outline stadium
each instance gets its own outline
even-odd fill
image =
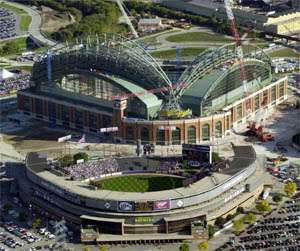
[[[243,124],[262,111],[267,111],[287,98],[287,78],[274,79],[270,58],[259,48],[251,44],[243,46],[245,71],[247,82],[243,84],[237,50],[235,44],[230,44],[217,48],[211,48],[198,55],[194,60],[185,65],[168,65],[157,61],[139,44],[115,34],[104,34],[96,37],[92,37],[51,50],[34,65],[29,88],[18,92],[18,108],[20,112],[46,122],[50,125],[92,133],[121,142],[135,143],[139,140],[156,145],[179,145],[185,143],[198,143],[207,142],[217,138],[223,138],[235,128]],[[100,128],[118,127],[118,132],[100,134]]]
[[[118,244],[133,243],[168,243],[191,239],[204,240],[208,238],[208,224],[212,224],[217,217],[234,213],[239,206],[245,207],[251,206],[262,192],[265,185],[270,185],[270,181],[264,169],[265,160],[257,156],[252,146],[232,146],[233,156],[217,165],[213,163],[209,173],[201,176],[195,175],[190,175],[177,165],[179,156],[166,159],[160,156],[110,158],[76,164],[72,166],[63,168],[48,160],[45,153],[30,152],[26,158],[26,167],[21,167],[16,169],[20,191],[20,196],[25,203],[38,212],[57,220],[63,219],[81,233],[81,241],[87,243],[114,243]],[[143,182],[148,179],[148,184],[139,187],[138,182]],[[128,186],[134,179],[137,184]],[[210,167],[200,165],[205,169]],[[122,185],[121,178],[126,184]],[[195,146],[189,143],[189,147]]]

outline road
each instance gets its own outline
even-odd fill
[[[11,5],[12,6],[23,9],[25,11],[30,15],[32,19],[31,23],[29,27],[28,34],[30,36],[37,42],[51,47],[56,45],[57,44],[56,42],[49,39],[42,34],[40,29],[42,21],[41,18],[40,14],[35,10],[28,6],[21,4],[8,1],[2,1],[4,2]]]

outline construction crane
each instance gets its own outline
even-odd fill
[[[125,7],[123,1],[124,0],[115,0],[122,14],[125,19],[125,20],[129,27],[134,37],[134,38],[138,38],[139,36],[131,22],[131,21],[128,16],[126,10],[125,12]]]
[[[239,62],[240,66],[241,79],[243,83],[244,93],[247,94],[247,88],[246,86],[247,78],[244,63],[243,51],[242,46],[242,41],[238,31],[235,19],[231,6],[231,0],[224,0],[225,7],[227,16],[230,22],[232,35],[234,36],[236,44],[236,49]]]
[[[234,36],[236,44],[236,50],[239,63],[240,67],[240,71],[243,88],[245,98],[246,97],[248,97],[250,93],[248,92],[247,87],[247,77],[244,62],[244,58],[242,46],[242,40],[240,36],[238,31],[236,22],[231,6],[231,0],[224,0],[225,7],[227,16],[230,22],[232,35]],[[250,109],[251,111],[251,103],[250,99],[246,101],[246,112],[247,114]]]

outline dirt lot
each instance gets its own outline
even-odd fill
[[[52,33],[57,31],[61,28],[63,28],[75,22],[74,18],[68,13],[61,13],[54,10],[50,8],[46,7],[42,7],[41,10],[42,21],[42,25],[41,30],[47,33]]]

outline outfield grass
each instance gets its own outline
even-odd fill
[[[299,57],[299,53],[297,53],[293,50],[289,48],[286,48],[272,52],[268,54],[271,57]]]
[[[129,175],[117,177],[107,178],[97,181],[95,185],[99,187],[100,189],[116,191],[131,192],[144,192],[159,191],[177,188],[182,186],[182,181],[183,179],[175,177],[166,176],[152,175]]]
[[[232,42],[233,40],[221,35],[213,34],[205,32],[190,32],[188,33],[187,33],[172,35],[166,38],[167,41],[172,42]]]
[[[149,53],[154,57],[164,59],[172,59],[176,58],[176,49],[171,49],[169,50],[160,51],[156,51]],[[184,48],[182,49],[181,50],[181,57],[189,57],[196,56],[203,52],[206,48]]]

